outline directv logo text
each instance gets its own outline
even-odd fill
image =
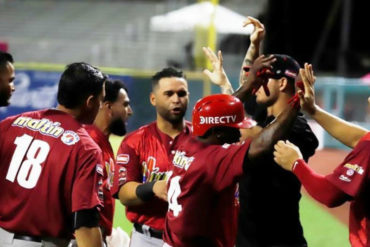
[[[235,123],[236,119],[236,115],[231,116],[231,115],[227,116],[223,116],[219,117],[220,116],[212,117],[206,117],[200,116],[200,124],[222,124],[231,123]]]

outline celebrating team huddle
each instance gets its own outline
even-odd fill
[[[206,74],[214,84],[219,85],[223,93],[203,97],[193,106],[191,123],[184,119],[189,99],[188,83],[183,72],[171,67],[162,69],[153,75],[149,99],[156,112],[156,120],[126,135],[126,122],[132,114],[128,89],[120,80],[111,80],[98,68],[84,62],[68,64],[59,81],[57,94],[58,106],[53,109],[44,109],[8,117],[0,122],[0,247],[41,246],[77,246],[81,247],[118,246],[108,240],[112,237],[115,198],[126,207],[126,217],[133,225],[130,241],[130,247],[156,246],[161,247],[243,247],[280,247],[284,246],[307,247],[299,217],[300,184],[317,200],[329,206],[338,206],[347,201],[351,201],[350,240],[352,246],[370,246],[368,189],[369,171],[369,131],[332,116],[315,104],[314,90],[315,76],[311,65],[306,63],[302,68],[291,56],[281,54],[259,55],[259,48],[265,34],[264,25],[250,16],[244,25],[252,24],[256,27],[250,37],[251,43],[241,69],[240,87],[234,92],[224,70],[221,51],[216,55],[208,48],[203,49],[213,66],[213,71],[205,70]],[[315,152],[318,142],[301,110],[309,115],[334,137],[354,149],[333,173],[325,177],[314,172],[306,163]],[[11,54],[0,52],[0,107],[6,107],[14,89],[14,62]],[[263,117],[255,121],[245,113],[252,103],[264,109]],[[108,138],[112,134],[125,136],[115,157]]]

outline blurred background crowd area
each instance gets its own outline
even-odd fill
[[[369,1],[351,0],[306,1],[280,0],[213,0],[209,1],[183,0],[131,0],[0,0],[0,49],[6,50],[14,55],[17,70],[16,93],[12,99],[11,107],[0,110],[1,118],[21,111],[49,107],[55,103],[56,84],[65,65],[72,62],[84,61],[100,67],[110,75],[125,80],[131,91],[134,110],[143,114],[135,114],[130,121],[129,129],[133,129],[154,119],[155,115],[147,100],[150,89],[150,76],[156,71],[166,66],[174,66],[185,70],[188,76],[191,94],[190,109],[197,99],[207,94],[219,92],[217,87],[212,86],[200,72],[208,66],[201,50],[201,46],[209,46],[215,50],[222,50],[224,58],[224,66],[234,87],[238,86],[239,69],[245,53],[249,45],[250,28],[242,28],[242,22],[246,16],[254,16],[265,24],[266,34],[262,53],[283,53],[293,56],[302,66],[304,62],[312,63],[318,78],[317,88],[318,102],[326,109],[347,120],[359,122],[366,126],[370,119],[370,110],[367,105],[367,98],[370,93],[367,76],[370,71],[370,37],[366,33],[366,23],[365,18],[370,5]],[[326,140],[325,146],[337,145]],[[186,118],[190,119],[190,110]]]

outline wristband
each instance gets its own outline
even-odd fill
[[[91,209],[87,209],[74,212],[73,229],[76,230],[80,228],[81,227],[86,227],[90,228],[99,226],[99,224],[100,216],[97,208],[93,208]]]
[[[302,164],[300,163],[305,162],[301,159],[297,159],[293,164],[292,169],[291,169],[293,173],[298,164]]]
[[[150,182],[138,185],[136,189],[136,193],[137,197],[143,201],[148,201],[154,197],[153,186],[156,181],[151,181],[153,182]]]

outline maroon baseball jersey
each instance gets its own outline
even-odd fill
[[[116,197],[120,187],[127,182],[134,181],[142,183],[164,179],[168,170],[172,167],[169,156],[176,145],[182,142],[191,136],[190,123],[186,121],[186,126],[183,131],[174,139],[163,133],[157,127],[156,122],[144,126],[128,135],[122,142],[117,155],[116,163],[115,184],[113,191]],[[147,203],[141,205],[126,207],[126,217],[132,222],[141,224],[145,224],[155,229],[163,230],[164,220],[168,206],[167,202],[157,198],[154,198]]]
[[[370,186],[369,182],[370,176],[370,132],[364,136],[353,150],[345,159],[339,167],[331,174],[327,176],[327,179],[336,186],[347,194],[353,197],[350,208],[350,241],[353,246],[370,246],[369,235],[370,237],[370,200],[369,202],[370,194]]]
[[[14,233],[47,237],[71,238],[73,231],[73,212],[85,209],[91,209],[101,204],[98,195],[98,185],[102,178],[101,152],[98,146],[91,138],[81,124],[76,121],[71,115],[55,109],[50,109],[26,113],[8,118],[0,123],[0,186],[1,190],[0,197],[0,227]]]
[[[169,246],[183,247],[206,246],[229,247],[234,246],[236,235],[236,222],[234,221],[236,209],[235,200],[235,191],[238,178],[242,175],[244,159],[249,146],[249,140],[240,144],[211,145],[200,142],[193,137],[178,147],[173,158],[173,168],[172,173],[169,177],[168,188],[168,199],[169,207],[165,223],[164,240]]]
[[[85,128],[94,141],[98,144],[102,151],[102,160],[104,165],[103,178],[103,182],[99,188],[99,194],[100,198],[103,203],[103,207],[100,213],[100,224],[104,229],[104,235],[108,236],[112,234],[112,229],[114,209],[114,199],[111,193],[111,189],[113,185],[114,165],[115,164],[114,155],[111,145],[109,142],[108,136],[105,136],[103,132],[99,130],[96,126],[92,125],[86,125]]]

